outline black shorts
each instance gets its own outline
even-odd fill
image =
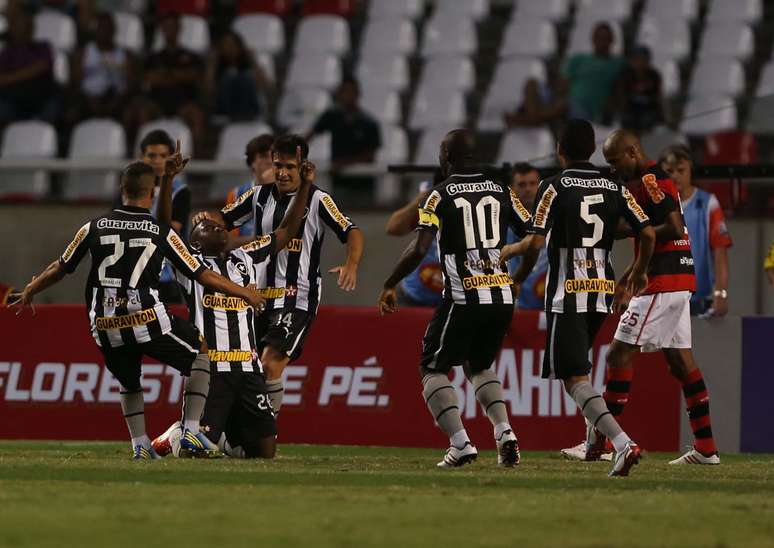
[[[266,346],[287,356],[291,362],[299,358],[302,353],[304,343],[310,331],[315,315],[300,309],[284,310],[268,311],[258,316],[255,321],[255,334],[260,354]]]
[[[185,376],[190,376],[191,366],[201,348],[201,336],[199,330],[193,325],[187,321],[170,315],[172,330],[167,334],[156,338],[149,342],[136,344],[126,344],[119,347],[109,348],[101,347],[107,368],[121,384],[123,388],[129,391],[137,391],[141,389],[141,363],[143,356],[147,356],[172,367]]]
[[[213,372],[211,379],[209,393],[202,419],[202,423],[206,428],[208,438],[216,444],[219,440],[224,431],[231,446],[236,446],[253,443],[258,440],[276,435],[277,431],[274,413],[267,393],[263,374],[256,372]]]
[[[546,348],[543,361],[542,378],[566,379],[575,376],[584,376],[590,373],[592,365],[589,359],[589,353],[595,338],[607,315],[599,312],[575,313],[557,313],[547,312],[547,329]]]
[[[467,364],[470,372],[475,373],[488,369],[497,357],[512,320],[514,308],[512,304],[479,304],[463,305],[445,301],[436,309],[424,336],[421,363],[423,368],[448,374],[452,367]]]

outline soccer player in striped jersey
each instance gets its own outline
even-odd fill
[[[424,338],[420,369],[425,401],[436,423],[449,438],[450,446],[438,467],[443,468],[458,467],[477,459],[477,451],[471,442],[461,420],[457,394],[447,377],[453,366],[461,365],[475,390],[475,395],[493,426],[498,453],[498,463],[503,466],[516,466],[520,459],[518,440],[511,427],[500,381],[492,367],[512,320],[515,299],[509,274],[500,264],[500,249],[505,245],[508,226],[523,236],[530,216],[513,192],[505,185],[484,174],[477,165],[475,137],[470,131],[460,129],[448,132],[440,146],[440,166],[447,178],[432,189],[421,205],[416,239],[407,247],[385,284],[379,299],[381,314],[397,311],[397,284],[420,264],[437,238],[444,279],[443,299],[430,322]]]
[[[177,277],[186,295],[191,318],[205,337],[212,366],[210,391],[202,420],[204,433],[215,448],[232,457],[255,458],[273,458],[276,451],[276,422],[267,391],[261,362],[258,358],[254,327],[254,312],[245,301],[218,293],[178,273]],[[190,240],[197,259],[208,268],[245,287],[255,285],[256,268],[277,249],[282,249],[298,231],[303,219],[309,191],[316,172],[314,164],[300,159],[300,147],[295,158],[301,167],[301,182],[297,196],[278,228],[273,232],[229,251],[229,236],[225,228],[209,219],[203,219],[193,229]],[[153,446],[162,456],[174,451],[181,428],[174,423],[166,432],[154,440]],[[171,189],[165,181],[162,185],[161,220],[167,219],[171,210]],[[184,163],[178,153],[169,163]]]
[[[647,286],[646,270],[655,245],[655,234],[645,213],[625,187],[605,177],[588,161],[595,149],[594,131],[590,123],[584,120],[574,119],[567,123],[558,141],[557,153],[562,170],[559,174],[543,181],[540,185],[530,230],[533,234],[527,240],[525,257],[514,277],[514,283],[520,285],[525,281],[535,263],[539,251],[547,241],[549,263],[546,292],[547,339],[542,372],[543,378],[561,379],[566,390],[579,406],[587,422],[610,439],[616,451],[610,476],[628,476],[631,467],[640,460],[640,449],[621,428],[589,380],[590,367],[589,352],[598,331],[612,307],[615,282],[610,255],[621,217],[640,236],[641,248],[637,260],[624,280],[631,294],[637,294]],[[504,259],[509,257],[512,248],[503,250]]]
[[[260,265],[257,271],[257,282],[267,300],[267,312],[256,319],[255,329],[274,410],[279,413],[284,392],[282,374],[287,364],[300,356],[318,309],[321,291],[322,246],[326,228],[334,233],[341,243],[346,243],[347,257],[345,264],[328,270],[338,275],[338,285],[342,290],[351,291],[356,288],[358,266],[362,257],[364,242],[362,233],[347,215],[341,212],[330,194],[312,185],[306,205],[308,212],[298,232],[284,248],[279,248],[272,253],[269,261]],[[276,229],[295,198],[300,184],[300,165],[296,157],[296,150],[301,147],[301,161],[307,160],[309,144],[299,135],[289,135],[276,139],[272,151],[275,183],[253,188],[234,203],[215,213],[202,212],[193,217],[195,223],[208,216],[230,230],[254,218],[256,222],[256,234],[267,234]]]
[[[156,458],[145,429],[143,393],[140,382],[142,357],[147,356],[169,365],[187,377],[184,385],[183,422],[186,436],[197,441],[183,444],[186,452],[195,453],[203,448],[200,441],[199,422],[208,392],[210,369],[206,343],[193,325],[170,314],[159,298],[157,289],[163,260],[167,259],[185,276],[209,288],[246,301],[253,306],[263,305],[264,300],[258,293],[209,270],[191,254],[180,236],[167,225],[158,223],[148,211],[153,201],[156,178],[152,167],[142,162],[134,162],[123,171],[121,179],[123,206],[82,225],[62,255],[26,286],[18,301],[23,305],[31,304],[34,295],[55,284],[74,271],[86,254],[90,253],[92,262],[86,287],[86,301],[92,334],[104,357],[106,366],[121,384],[120,400],[132,441],[134,459]]]

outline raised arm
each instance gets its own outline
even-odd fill
[[[181,141],[178,139],[176,143],[176,148],[174,154],[167,158],[165,165],[165,171],[160,180],[159,188],[158,217],[157,221],[172,227],[172,184],[176,176],[182,172],[190,159],[182,157],[181,150]]]
[[[301,183],[298,191],[291,205],[277,229],[274,231],[275,235],[276,249],[279,250],[284,249],[288,243],[298,232],[305,215],[308,206],[310,189],[316,175],[316,166],[311,162],[307,160],[301,162],[301,152],[300,147],[297,147],[296,156],[297,165],[300,165],[300,173]]]
[[[413,200],[403,207],[394,212],[389,219],[386,225],[386,234],[393,236],[403,236],[408,234],[416,228],[418,220],[418,209],[427,196],[430,191],[426,191],[418,194]]]

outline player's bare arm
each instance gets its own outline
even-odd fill
[[[521,286],[532,271],[537,261],[540,250],[545,244],[545,236],[537,234],[532,234],[524,239],[524,248],[522,254],[523,258],[516,273],[512,276],[513,280],[513,287],[516,298],[520,292]]]
[[[626,289],[628,294],[633,295],[637,295],[646,288],[648,283],[647,272],[648,267],[655,248],[656,236],[656,232],[654,228],[650,226],[646,226],[639,232],[639,252],[628,276],[626,280]]]
[[[217,223],[222,226],[226,224],[222,214],[220,211],[201,211],[194,214],[192,218],[192,225],[196,226],[195,225],[204,220],[211,220]]]
[[[356,288],[357,282],[357,272],[364,250],[364,237],[361,230],[357,228],[352,228],[347,235],[347,256],[345,264],[330,269],[328,273],[334,273],[338,274],[338,287],[346,291],[352,291]]]
[[[392,273],[384,283],[384,287],[379,298],[378,304],[382,315],[397,312],[397,294],[396,287],[401,280],[417,268],[429,250],[435,237],[434,231],[427,229],[418,230],[416,238],[407,246],[400,258]]]
[[[503,264],[514,257],[524,255],[528,250],[532,236],[528,236],[520,241],[503,246],[500,255],[500,264]]]
[[[238,285],[221,275],[211,270],[204,268],[197,277],[197,281],[206,287],[224,294],[240,298],[246,301],[257,310],[262,311],[265,305],[265,298],[259,294],[254,286],[243,287]]]
[[[33,276],[31,281],[25,287],[16,300],[10,303],[9,306],[21,305],[20,311],[26,306],[31,306],[35,295],[54,285],[60,281],[65,277],[66,273],[60,261],[56,260],[37,276]]]
[[[723,316],[727,314],[728,310],[728,298],[727,294],[729,265],[728,264],[728,257],[727,248],[722,246],[714,249],[715,283],[713,294],[713,303],[712,307],[714,316]]]
[[[416,228],[418,221],[417,211],[420,207],[421,203],[427,198],[429,191],[425,191],[418,194],[413,200],[403,207],[393,213],[389,219],[386,226],[386,234],[393,236],[403,236],[408,234]]]
[[[669,213],[666,219],[665,223],[654,227],[657,242],[664,242],[674,240],[683,239],[685,236],[685,228],[681,212],[676,210]]]
[[[173,222],[172,217],[172,184],[174,180],[184,169],[191,158],[183,158],[181,151],[181,141],[177,139],[175,152],[165,160],[164,173],[160,179],[159,185],[160,189],[158,208],[158,218],[159,222],[172,226]],[[181,227],[174,226],[175,230],[179,231]]]

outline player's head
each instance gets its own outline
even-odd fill
[[[219,256],[225,251],[228,241],[228,233],[224,227],[214,221],[205,218],[192,228],[189,240],[192,248],[208,256]]]
[[[539,173],[535,167],[528,163],[523,162],[514,164],[510,186],[524,206],[531,210],[534,204],[539,184]]]
[[[593,29],[591,38],[594,52],[596,56],[609,56],[610,54],[612,45],[614,41],[614,36],[612,28],[607,22],[600,22],[595,25]]]
[[[164,173],[165,160],[174,152],[175,144],[169,134],[165,130],[157,129],[149,132],[141,141],[140,146],[141,160],[152,167],[157,177],[161,177]]]
[[[581,119],[571,119],[566,123],[561,132],[557,144],[557,155],[561,166],[566,167],[572,163],[583,162],[588,162],[596,147],[595,142],[595,136],[593,127],[588,121]]]
[[[141,161],[135,161],[128,165],[122,172],[121,177],[122,201],[126,206],[130,202],[135,203],[143,207],[149,207],[152,201],[154,193],[156,176],[151,166]]]
[[[273,180],[272,159],[271,149],[274,143],[274,137],[269,134],[262,134],[250,140],[247,144],[245,150],[245,160],[253,175],[257,184],[263,184]]]
[[[300,164],[297,154],[297,150],[300,149],[300,158],[301,162],[307,159],[309,151],[308,145],[305,139],[299,135],[291,134],[280,137],[276,140],[272,148],[272,159],[275,183],[281,193],[293,192],[300,186]]]
[[[659,163],[662,168],[676,184],[680,192],[692,186],[692,173],[693,161],[690,151],[687,146],[680,144],[670,146],[663,150],[659,158]]]
[[[604,157],[615,173],[627,180],[636,179],[640,174],[647,160],[642,148],[640,141],[636,134],[628,130],[615,130],[607,138],[604,144],[603,149]]]
[[[177,47],[181,24],[181,17],[179,13],[173,12],[168,12],[162,16],[160,24],[161,31],[164,37],[166,47]]]
[[[464,129],[456,129],[447,133],[440,146],[439,155],[439,162],[443,173],[447,176],[459,169],[468,166],[475,165],[477,161],[476,150],[477,146],[475,137],[472,131]]]
[[[360,95],[360,87],[358,81],[351,76],[345,76],[342,80],[337,90],[336,95],[337,102],[344,108],[349,110],[357,107]]]

